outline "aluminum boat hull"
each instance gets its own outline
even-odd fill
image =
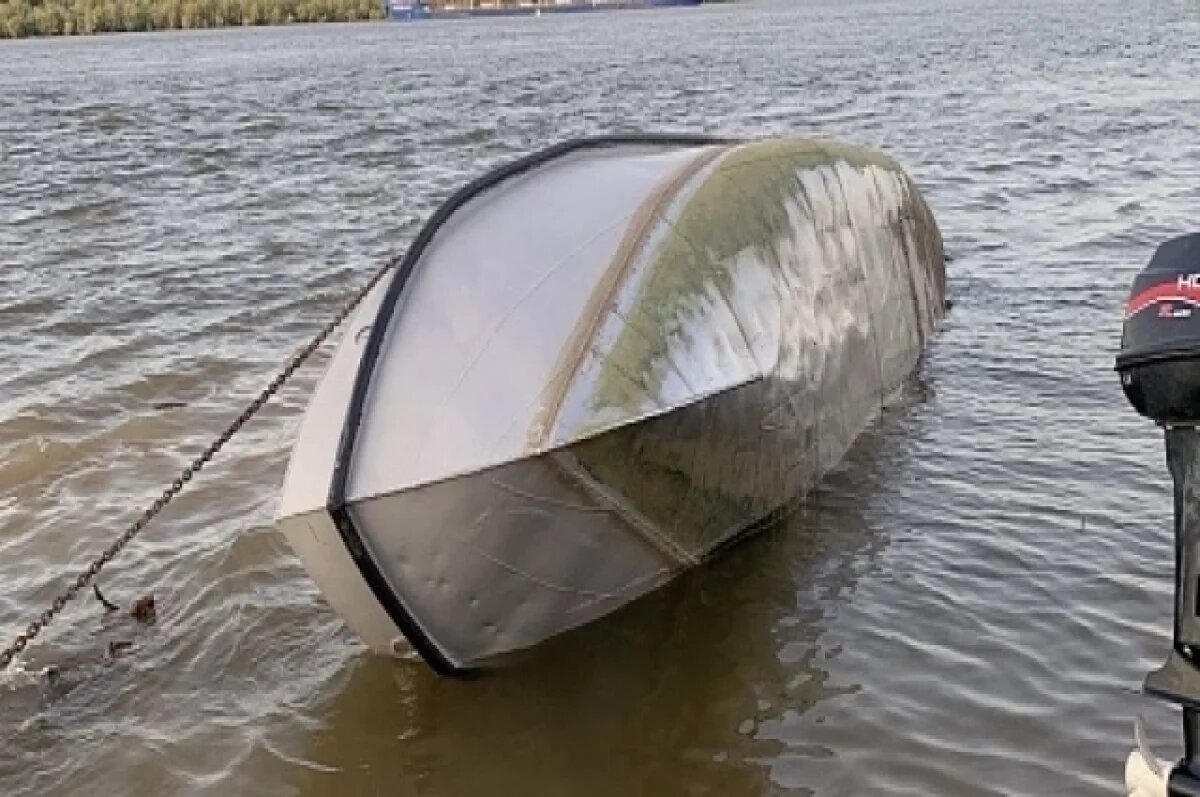
[[[835,142],[795,139],[740,142],[688,137],[642,136],[568,142],[496,170],[458,192],[424,229],[390,282],[381,283],[354,317],[305,413],[280,506],[280,527],[327,599],[372,649],[395,654],[414,648],[439,672],[450,675],[478,668],[615,610],[698,563],[774,511],[800,498],[836,463],[914,369],[944,307],[942,241],[932,214],[903,169],[879,153]]]

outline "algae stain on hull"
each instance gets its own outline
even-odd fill
[[[615,610],[705,558],[729,539],[805,492],[836,463],[914,365],[940,308],[941,257],[918,193],[897,166],[877,155],[833,144],[797,141],[735,145],[707,140],[647,148],[646,141],[609,141],[596,150],[557,152],[522,180],[509,179],[468,201],[459,220],[450,215],[421,257],[375,374],[353,463],[352,517],[387,584],[368,585],[330,518],[320,478],[284,489],[288,514],[280,523],[331,600],[374,649],[388,652],[403,628],[384,614],[378,589],[387,591],[456,668],[482,666]],[[325,407],[302,432],[319,473],[334,474],[328,446],[338,444],[352,381],[323,379],[315,405]],[[435,452],[403,442],[441,424],[445,444]],[[350,336],[333,360],[351,374],[363,354]],[[440,350],[425,333],[446,327],[447,308],[462,309]],[[531,221],[529,207],[540,207],[557,222]]]
[[[574,385],[587,409],[579,427],[563,431],[582,441],[570,446],[583,468],[618,492],[690,554],[701,558],[732,536],[807,490],[839,459],[915,365],[941,311],[945,277],[940,235],[924,200],[898,165],[881,154],[829,141],[783,140],[734,147],[700,178],[660,242],[633,272],[614,302],[613,317],[623,323],[599,357],[594,375],[581,374]],[[687,402],[671,404],[669,381],[682,378],[694,393]]]

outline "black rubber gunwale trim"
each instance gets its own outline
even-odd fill
[[[444,202],[423,226],[394,272],[372,323],[355,378],[335,458],[326,507],[348,551],[373,594],[419,655],[440,675],[463,677],[470,671],[455,663],[425,631],[391,586],[367,547],[349,512],[345,494],[351,460],[362,419],[363,409],[377,361],[398,302],[421,257],[441,227],[463,206],[480,195],[508,180],[549,162],[575,152],[618,146],[664,146],[693,147],[740,143],[739,139],[683,134],[631,134],[592,137],[568,140],[495,168],[465,185]]]

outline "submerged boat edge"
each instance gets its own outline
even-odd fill
[[[609,146],[703,147],[741,142],[705,136],[646,136],[601,137],[568,141],[492,170],[452,195],[422,229],[379,298],[375,316],[354,325],[366,338],[345,406],[344,421],[332,465],[324,508],[299,513],[281,508],[279,525],[332,605],[374,651],[397,654],[404,639],[441,675],[459,675],[602,615],[656,587],[719,548],[780,507],[776,498],[796,497],[793,483],[806,489],[840,458],[858,433],[875,418],[879,403],[872,392],[860,419],[838,429],[828,449],[812,455],[817,464],[810,478],[783,474],[771,491],[773,506],[735,501],[725,516],[738,518],[710,537],[681,548],[673,537],[621,497],[605,496],[602,478],[583,491],[590,504],[580,504],[575,489],[588,480],[586,470],[612,456],[612,448],[596,457],[607,442],[640,434],[693,413],[697,402],[708,404],[702,413],[719,412],[723,402],[712,395],[694,395],[692,403],[642,417],[498,465],[362,500],[347,500],[347,482],[372,374],[392,317],[421,257],[442,225],[471,200],[510,179],[576,151]],[[463,540],[457,555],[449,555],[445,535],[460,534],[471,522],[447,523],[457,503],[427,497],[438,492],[467,495],[504,471],[541,468],[549,463],[555,473],[572,475],[575,484],[568,489],[539,471],[534,483],[553,486],[549,492],[531,492],[524,496],[539,509],[520,508],[527,518],[541,516],[540,532],[513,532],[530,538],[543,535],[541,543],[502,544],[503,556],[488,557],[486,547],[505,536],[492,527],[489,539]],[[445,622],[429,619],[441,613],[463,621],[479,603],[479,595],[469,595],[455,608],[447,582],[463,593],[478,592],[477,585],[459,571],[452,580],[432,566],[406,575],[398,589],[395,562],[459,562],[483,552],[475,564],[491,571],[483,581],[524,598],[498,601],[492,608],[526,616],[510,622],[480,621],[477,639],[486,640],[489,633],[505,640],[496,644],[455,641]],[[920,228],[904,244],[907,259],[931,257],[925,277],[936,283],[920,290],[940,294],[945,291],[940,235],[915,186],[899,166],[880,155],[885,166],[903,176]],[[432,500],[440,507],[439,525],[422,533],[444,548],[421,551],[419,512],[401,535],[392,534],[372,543],[369,528],[396,527],[398,504],[382,515],[367,506],[406,497],[415,505]],[[544,505],[557,503],[570,511],[617,517],[619,523],[599,523],[578,542],[578,557],[555,547],[563,540]],[[628,549],[628,563],[613,569],[611,581],[587,586],[576,565],[595,560],[619,539]],[[548,549],[564,558],[539,577],[528,562],[506,560],[514,551]],[[909,373],[930,330],[918,319],[913,361],[902,367]],[[919,300],[914,312],[940,316],[940,299]],[[775,400],[789,391],[773,383],[754,400]],[[496,586],[508,582],[495,571],[507,567],[523,588]],[[531,595],[538,593],[577,594],[572,600]],[[340,556],[331,554],[333,533],[341,544]],[[550,620],[530,620],[529,612],[543,611]],[[429,583],[419,589],[412,586],[422,579]],[[391,579],[382,562],[391,562]],[[525,629],[518,634],[502,625]],[[878,302],[864,294],[869,306]]]

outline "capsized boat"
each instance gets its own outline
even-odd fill
[[[414,649],[439,673],[458,675],[616,610],[703,560],[809,489],[832,467],[912,372],[944,308],[944,265],[940,231],[915,185],[896,163],[878,152],[831,141],[792,139],[737,141],[689,136],[624,136],[569,141],[496,169],[459,190],[428,220],[395,272],[364,300],[311,399],[290,461],[279,512],[279,526],[329,602],[372,649],[395,654]]]

